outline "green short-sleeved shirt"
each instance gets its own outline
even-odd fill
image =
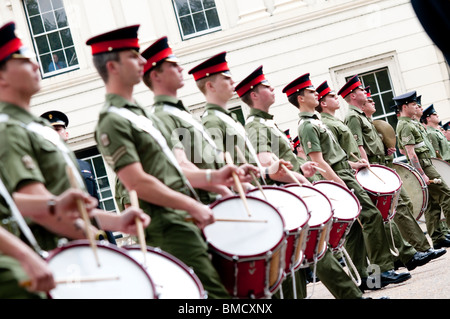
[[[450,160],[450,148],[447,140],[443,133],[438,129],[431,127],[427,127],[428,136],[430,140],[432,143],[434,150],[437,150],[441,156],[443,160],[447,160],[446,161]]]
[[[279,158],[289,161],[293,166],[293,170],[301,173],[300,168],[300,164],[296,156],[293,152],[289,141],[284,133],[276,125],[273,120],[273,115],[260,110],[254,109],[252,108],[246,122],[245,129],[249,139],[257,153],[268,152],[275,154]]]
[[[70,188],[70,181],[66,172],[67,163],[60,149],[41,135],[28,130],[23,126],[34,122],[48,127],[51,133],[57,134],[46,120],[35,116],[23,109],[12,104],[0,102],[0,114],[5,114],[6,121],[0,123],[0,161],[5,169],[2,170],[1,177],[10,192],[15,191],[28,184],[36,182],[43,183],[48,190],[53,194],[58,195]],[[30,222],[30,228],[42,249],[47,250],[55,248],[57,244],[58,237],[39,225]],[[78,168],[78,164],[75,156],[73,152],[69,152],[68,156],[73,165]]]
[[[358,146],[363,146],[368,156],[384,156],[385,152],[384,149],[384,145],[378,133],[371,120],[367,118],[364,112],[358,108],[352,105],[349,106],[349,111],[344,122],[348,126],[352,133],[356,141]]]
[[[347,154],[350,160],[352,160],[350,153],[352,153],[358,157],[360,157],[358,146],[354,137],[351,131],[347,125],[345,125],[343,121],[332,115],[327,113],[321,113],[321,118],[322,122],[326,125],[335,136],[338,141],[340,145]]]
[[[422,137],[426,147],[427,147],[430,158],[434,158],[436,157],[436,153],[432,143],[429,138],[428,135],[427,129],[425,128],[423,124],[422,125],[419,121],[413,120],[410,122],[413,123],[418,129]]]
[[[130,103],[120,96],[113,94],[107,94],[105,105],[101,111],[95,132],[95,136],[100,151],[107,162],[116,173],[122,168],[137,162],[141,163],[144,171],[157,178],[168,187],[174,190],[190,195],[189,189],[186,185],[187,181],[184,175],[171,163],[159,144],[152,136],[125,118],[118,114],[107,111],[112,106],[119,109],[124,108],[134,113],[145,117],[151,120],[153,124],[162,134],[168,144],[168,147],[172,150],[175,146],[171,144],[170,134],[162,124],[152,115],[147,113],[142,107],[135,103]],[[160,207],[144,202],[145,207],[141,209],[151,211]]]
[[[206,110],[202,116],[202,122],[207,131],[214,141],[220,151],[227,152],[230,154],[234,164],[239,165],[244,163],[240,159],[236,150],[235,149],[236,145],[240,149],[246,158],[247,163],[256,164],[256,160],[251,156],[245,141],[246,132],[244,127],[234,116],[234,114],[223,108],[217,105],[208,103],[206,106]],[[224,121],[220,116],[225,116],[228,121]],[[234,122],[234,125],[230,125],[230,121]]]
[[[166,96],[155,96],[152,112],[166,127],[171,134],[173,144],[181,143],[186,153],[187,158],[200,169],[218,169],[224,166],[224,162],[223,153],[219,150],[210,136],[205,137],[205,134],[208,134],[200,121],[194,117],[188,109],[183,105],[182,101],[174,97]],[[195,189],[201,201],[207,205],[217,199],[217,194],[212,193],[201,189]],[[194,126],[198,123],[198,127]]]
[[[424,157],[429,158],[429,150],[426,145],[423,137],[419,129],[413,122],[411,118],[405,117],[399,117],[396,132],[398,139],[398,144],[400,149],[405,149],[405,145],[415,145],[415,151],[419,158]]]
[[[325,161],[331,166],[342,161],[347,161],[348,158],[345,152],[340,146],[333,134],[321,120],[314,113],[306,112],[299,112],[300,122],[298,130],[298,135],[300,138],[304,152],[308,155],[313,152],[321,152]]]
[[[188,159],[198,167],[202,169],[216,169],[222,167],[224,164],[223,156],[216,146],[211,145],[204,137],[202,132],[197,129],[189,122],[186,119],[197,122],[203,127],[202,123],[192,115],[190,111],[183,105],[182,101],[176,98],[168,96],[155,96],[154,103],[152,111],[155,116],[161,120],[161,121],[172,134],[172,143],[181,143],[187,155]],[[182,117],[176,115],[180,112],[183,112]]]

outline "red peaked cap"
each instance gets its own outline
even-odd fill
[[[310,73],[307,73],[299,77],[287,85],[281,92],[286,93],[287,97],[288,97],[304,88],[312,88],[314,91],[314,87],[310,79]]]
[[[226,52],[222,52],[208,59],[192,69],[188,73],[193,75],[195,82],[199,80],[217,73],[221,73],[226,76],[231,77],[231,75],[226,58]]]
[[[319,97],[318,95],[318,100],[322,99],[324,97],[328,94],[330,93],[334,93],[333,89],[332,91],[327,82],[328,81],[325,81],[317,87],[316,92],[317,90]]]
[[[20,38],[16,37],[15,30],[15,22],[10,22],[0,27],[0,63],[8,58],[14,53],[19,52],[23,46],[22,42]]]
[[[342,96],[344,98],[349,94],[355,89],[358,88],[362,88],[362,84],[359,79],[358,76],[359,75],[355,75],[339,90],[338,94]]]
[[[263,72],[263,66],[260,66],[236,86],[235,90],[239,96],[240,98],[244,95],[249,91],[258,85],[261,84],[268,86],[270,86],[269,82],[267,81]]]
[[[134,25],[121,28],[98,35],[87,40],[86,44],[91,46],[92,51],[92,55],[95,55],[108,52],[114,52],[123,50],[132,49],[139,51],[140,48],[138,40],[138,30],[141,25]]]
[[[144,51],[140,54],[148,61],[144,67],[144,74],[150,71],[160,63],[164,61],[172,62],[177,63],[179,62],[178,58],[174,55],[172,50],[169,45],[167,35],[157,40]]]

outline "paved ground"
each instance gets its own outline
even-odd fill
[[[446,299],[450,298],[450,249],[447,249],[447,253],[437,259],[431,261],[425,265],[410,271],[412,278],[400,284],[391,284],[377,291],[364,292],[364,297],[370,297],[375,299],[383,296],[387,296],[391,299]],[[312,284],[308,284],[308,294],[314,293],[310,299],[335,299],[319,281],[313,288]],[[407,268],[399,268],[397,272],[406,272]],[[423,230],[425,225],[421,224]]]

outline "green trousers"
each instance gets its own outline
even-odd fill
[[[379,266],[381,272],[394,269],[394,259],[390,252],[388,239],[384,227],[383,219],[380,212],[373,203],[371,199],[356,179],[351,169],[336,170],[336,173],[345,183],[350,190],[352,190],[359,201],[361,206],[361,212],[358,218],[363,226],[362,229],[358,222],[354,222],[352,227],[346,238],[345,246],[348,253],[359,272],[362,278],[367,277],[365,257],[367,256],[371,264]]]

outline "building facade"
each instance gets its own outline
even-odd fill
[[[143,49],[162,36],[168,36],[170,44],[185,70],[185,85],[179,92],[179,96],[197,116],[204,110],[204,99],[187,71],[204,60],[223,51],[227,51],[227,59],[236,83],[262,64],[266,76],[275,89],[276,102],[271,111],[281,130],[290,129],[294,138],[297,130],[298,110],[289,104],[285,95],[281,91],[284,86],[302,74],[309,73],[315,87],[326,80],[337,92],[350,77],[358,73],[365,85],[370,85],[377,108],[376,118],[386,119],[395,127],[397,118],[390,108],[393,96],[415,90],[421,95],[424,107],[433,104],[444,123],[450,120],[450,90],[449,67],[440,51],[426,34],[417,18],[409,0],[144,0],[0,0],[0,24],[15,20],[17,30],[24,43],[34,50],[41,68],[42,89],[32,101],[32,112],[37,115],[50,110],[61,110],[69,116],[69,144],[79,157],[91,161],[95,170],[104,208],[110,210],[116,209],[113,197],[114,174],[104,162],[97,150],[93,134],[97,119],[104,100],[104,86],[92,63],[90,48],[84,44],[88,38],[109,30],[133,24],[140,24],[139,37]],[[135,97],[144,106],[152,106],[153,95],[142,83],[135,88]],[[236,95],[228,104],[243,120],[249,111]],[[343,118],[348,108],[343,99],[339,115]]]

